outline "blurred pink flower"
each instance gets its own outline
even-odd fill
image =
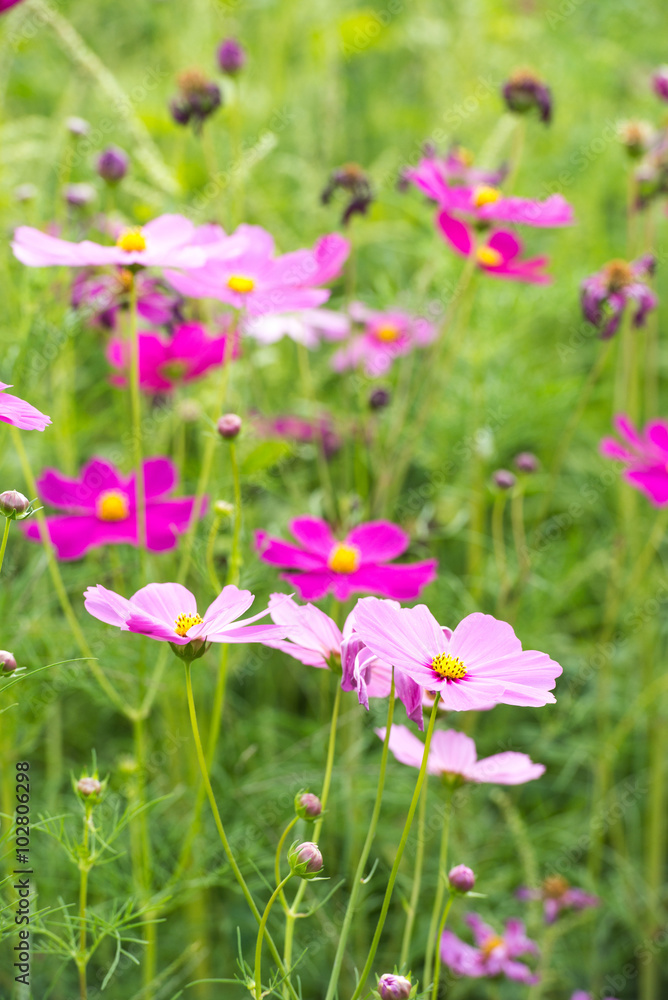
[[[424,156],[415,167],[404,170],[402,177],[413,184],[431,199],[439,203],[447,199],[450,186],[458,184],[473,188],[477,185],[488,185],[495,187],[501,184],[507,173],[507,168],[503,167],[497,170],[488,170],[475,167],[471,156],[467,151],[455,146],[450,149],[445,157],[437,156],[435,152]]]
[[[538,945],[527,937],[523,922],[517,918],[506,921],[504,933],[500,936],[476,914],[471,913],[464,918],[473,931],[475,947],[463,942],[452,931],[444,930],[440,944],[442,960],[455,974],[474,978],[504,976],[515,981],[531,985],[539,982],[540,977],[532,972],[528,966],[514,959],[527,954],[539,955]]]
[[[202,266],[206,259],[206,251],[199,246],[192,245],[196,227],[191,221],[181,215],[162,215],[140,228],[128,229],[120,234],[115,246],[104,246],[87,240],[75,243],[52,236],[32,227],[22,226],[15,231],[12,248],[17,259],[26,265],[34,267],[55,266],[83,267],[113,265],[127,268],[133,265],[148,267],[193,268]]]
[[[203,377],[210,369],[223,363],[229,335],[225,334],[211,338],[204,327],[197,323],[184,323],[177,327],[172,337],[147,331],[139,332],[139,372],[141,389],[148,393],[155,393],[171,391],[181,384]],[[113,338],[108,345],[107,358],[111,365],[127,374],[129,367],[130,344],[121,338]],[[112,376],[112,383],[122,386],[127,385],[127,377],[123,376]],[[238,337],[235,341],[227,360],[238,357]]]
[[[459,187],[445,185],[441,191],[438,203],[447,213],[476,224],[485,223],[490,225],[499,223],[527,225],[537,227],[557,227],[574,224],[574,217],[572,207],[560,194],[553,194],[543,201],[512,196],[504,196],[498,188],[484,184],[475,186]]]
[[[579,991],[574,992],[570,1000],[599,1000],[599,998],[594,997],[594,995],[587,992],[577,990]],[[616,1000],[616,998],[610,997],[606,997],[604,998],[600,998],[600,1000]]]
[[[108,624],[161,641],[166,641],[182,647],[197,639],[208,642],[231,643],[260,642],[283,635],[283,628],[267,624],[257,626],[250,624],[268,614],[268,608],[246,619],[238,619],[254,602],[254,594],[227,584],[201,617],[198,613],[195,596],[179,583],[152,583],[137,591],[129,600],[99,585],[87,589],[84,596],[86,610],[94,617]]]
[[[523,753],[508,751],[478,760],[474,740],[462,733],[452,730],[436,730],[433,735],[429,753],[427,769],[430,774],[438,775],[450,780],[511,785],[522,784],[541,777],[545,770],[544,765],[532,762],[529,756]],[[418,769],[421,765],[425,745],[405,726],[393,725],[390,735],[389,748],[399,762]],[[376,729],[377,735],[384,740],[387,729]]]
[[[335,431],[331,416],[324,414],[318,418],[309,420],[296,415],[285,414],[271,418],[267,417],[255,417],[255,424],[262,435],[266,437],[276,437],[301,443],[309,443],[322,441],[322,445],[326,458],[331,457],[339,451],[342,445],[341,436]]]
[[[35,407],[18,397],[3,391],[14,386],[0,382],[0,421],[10,424],[20,429],[44,431],[47,426],[52,422],[50,417],[42,413]]]
[[[623,260],[614,260],[605,265],[601,270],[584,279],[581,284],[581,304],[584,318],[599,330],[602,339],[608,339],[615,334],[626,309],[633,308],[632,325],[637,328],[643,326],[648,313],[657,307],[659,300],[645,280],[654,273],[656,261],[651,253],[629,263]]]
[[[516,894],[519,899],[527,901],[534,900],[543,900],[545,919],[548,924],[553,923],[562,911],[568,909],[580,910],[597,906],[601,903],[599,898],[578,888],[570,886],[567,880],[559,875],[547,877],[538,889],[532,889],[525,887],[520,888]]]
[[[336,539],[326,521],[304,515],[291,521],[290,530],[301,545],[295,545],[269,536],[263,531],[256,532],[256,542],[260,558],[266,562],[299,572],[282,574],[282,578],[290,582],[305,600],[318,600],[331,591],[338,600],[345,600],[353,593],[374,592],[401,599],[410,600],[418,596],[421,590],[435,579],[437,562],[433,559],[417,563],[388,565],[389,560],[395,559],[409,547],[410,539],[398,526],[386,521],[367,522],[356,527],[342,540]]]
[[[392,602],[367,597],[359,600],[355,608],[355,626],[360,638],[373,654],[407,674],[423,688],[440,694],[446,708],[457,711],[486,708],[494,704],[509,704],[523,706],[541,706],[556,701],[550,692],[563,669],[545,653],[523,649],[511,626],[488,615],[474,613],[462,620],[449,637],[424,604],[408,609],[399,608]]]
[[[299,311],[273,314],[269,313],[255,317],[248,317],[243,324],[243,332],[251,336],[263,344],[273,344],[285,336],[312,349],[318,346],[322,340],[337,341],[345,338],[350,333],[350,320],[345,314],[321,308],[313,308]]]
[[[519,259],[523,248],[521,241],[511,232],[504,230],[497,230],[482,243],[478,245],[471,229],[464,223],[456,219],[446,211],[441,211],[437,217],[437,226],[442,236],[458,254],[468,257],[475,252],[478,267],[487,273],[502,278],[542,284],[551,282],[551,278],[541,270],[548,265],[548,259],[544,256],[526,259]]]
[[[668,422],[663,420],[650,421],[641,432],[637,431],[627,416],[618,413],[613,420],[614,427],[627,444],[620,444],[615,438],[607,437],[602,440],[600,450],[604,456],[621,461],[626,467],[623,476],[629,483],[642,491],[655,506],[663,506],[668,504]]]
[[[416,348],[425,346],[432,342],[436,334],[434,326],[424,318],[411,316],[406,313],[395,310],[383,312],[371,310],[359,301],[351,304],[349,311],[351,319],[364,325],[364,332],[354,337],[334,355],[331,362],[334,370],[339,372],[363,366],[367,375],[374,377],[385,375],[397,357],[407,354]]]
[[[315,308],[328,300],[329,290],[317,287],[328,282],[338,276],[350,250],[349,241],[335,233],[319,238],[312,251],[304,249],[276,257],[273,236],[259,226],[241,225],[232,235],[225,236],[210,229],[204,233],[200,245],[206,250],[207,262],[186,275],[169,271],[166,276],[175,288],[184,295],[197,298],[215,298],[251,316]]]
[[[0,13],[4,12],[10,9],[15,6],[23,0],[0,0]]]
[[[111,464],[101,459],[94,459],[82,468],[80,479],[69,479],[53,469],[47,469],[37,481],[41,501],[68,512],[64,515],[52,516],[46,518],[50,538],[60,560],[78,559],[91,549],[110,544],[124,543],[135,546],[139,545],[137,524],[134,473],[126,478]],[[145,461],[143,466],[146,501],[146,544],[149,551],[160,552],[176,547],[178,536],[188,528],[195,501],[189,497],[167,498],[178,482],[177,470],[168,458],[152,458]],[[34,521],[20,524],[27,537],[36,541],[40,540],[39,527]],[[205,513],[205,503],[200,513]]]
[[[74,308],[85,310],[92,324],[108,329],[116,329],[119,310],[128,307],[131,273],[126,269],[117,269],[107,273],[99,273],[89,270],[76,272],[72,285],[72,304]],[[137,308],[139,316],[151,325],[158,326],[170,325],[181,319],[182,298],[175,293],[162,287],[160,280],[139,271],[135,276],[137,291]]]

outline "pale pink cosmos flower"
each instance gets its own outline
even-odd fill
[[[425,347],[434,340],[436,333],[434,325],[422,317],[410,315],[399,310],[375,311],[360,302],[354,302],[348,307],[351,320],[364,326],[363,332],[352,339],[333,355],[331,365],[338,372],[362,366],[369,377],[378,377],[386,374],[396,358],[407,354],[416,348]]]
[[[511,919],[506,922],[503,934],[499,935],[476,914],[471,913],[464,918],[473,932],[475,947],[464,942],[448,929],[444,930],[440,944],[442,961],[456,974],[473,978],[492,977],[503,975],[512,980],[527,984],[536,984],[541,979],[528,966],[514,960],[526,954],[539,955],[539,950],[536,944],[526,936],[524,924],[520,919]]]
[[[358,525],[342,540],[337,539],[326,522],[315,517],[303,516],[290,521],[290,530],[300,544],[296,545],[269,536],[263,531],[256,532],[256,546],[263,561],[298,572],[285,573],[281,576],[297,589],[301,597],[307,600],[318,600],[331,590],[338,600],[346,600],[352,593],[375,592],[397,599],[412,600],[435,578],[437,561],[433,559],[411,564],[388,564],[406,550],[410,543],[409,536],[396,525],[386,521],[376,521]]]
[[[550,692],[563,668],[543,652],[523,649],[511,626],[489,615],[474,613],[462,620],[449,637],[424,604],[410,609],[397,608],[395,604],[371,596],[358,601],[355,610],[355,625],[360,638],[373,654],[407,674],[423,688],[438,693],[447,709],[458,711],[486,708],[494,704],[508,704],[522,706],[542,706],[556,701]]]
[[[319,239],[312,250],[303,249],[276,257],[273,237],[260,226],[241,225],[231,236],[222,236],[210,228],[200,235],[199,244],[207,255],[206,264],[185,274],[169,271],[166,276],[178,292],[191,297],[217,299],[252,316],[316,308],[328,300],[331,291],[320,287],[338,276],[350,251],[350,242],[335,232]]]
[[[632,485],[643,492],[654,506],[660,507],[668,504],[668,421],[660,420],[649,421],[642,432],[637,430],[627,416],[618,413],[613,420],[614,427],[626,443],[620,444],[615,438],[607,437],[602,440],[600,447],[601,453],[606,457],[618,460],[625,465],[624,478]]]
[[[545,771],[544,765],[534,762],[524,753],[509,751],[478,760],[475,741],[463,733],[452,730],[436,730],[433,734],[428,759],[427,770],[429,774],[438,775],[450,781],[518,785],[540,778]],[[393,725],[390,734],[389,749],[400,763],[419,769],[423,760],[424,743],[404,725]],[[380,728],[375,731],[381,740],[385,740],[386,728]]]
[[[273,313],[247,317],[243,323],[243,332],[263,344],[273,344],[286,336],[312,350],[323,341],[337,341],[349,336],[351,325],[350,320],[345,314],[323,308],[302,310],[297,312]]]
[[[18,260],[30,267],[62,266],[79,267],[114,265],[126,268],[136,265],[147,267],[194,268],[202,266],[207,258],[203,247],[192,245],[197,230],[193,223],[182,215],[161,215],[142,227],[130,228],[120,233],[115,246],[104,246],[88,240],[75,243],[52,236],[32,227],[22,226],[15,231],[12,248]]]
[[[545,920],[547,924],[552,924],[563,910],[582,910],[600,905],[599,898],[579,888],[570,886],[569,882],[562,876],[554,875],[546,878],[538,889],[523,887],[516,892],[517,898],[526,901],[543,900]]]
[[[502,278],[540,284],[548,283],[553,279],[543,271],[548,263],[548,258],[544,256],[522,259],[523,244],[511,231],[497,230],[481,241],[477,241],[471,228],[464,223],[456,219],[444,210],[437,215],[437,225],[439,232],[455,251],[462,256],[469,257],[474,253],[478,268],[490,275]]]
[[[267,609],[245,619],[238,618],[252,606],[255,597],[250,591],[240,589],[233,585],[226,585],[202,616],[198,615],[196,597],[180,583],[152,583],[138,590],[129,600],[100,585],[89,587],[84,594],[86,611],[101,621],[119,628],[184,647],[193,640],[223,643],[263,642],[282,637],[285,629],[273,624],[254,625],[250,624],[269,614]]]
[[[18,397],[3,391],[14,386],[0,382],[0,421],[7,423],[24,430],[36,430],[43,431],[52,422],[50,417],[40,412],[37,408]]]

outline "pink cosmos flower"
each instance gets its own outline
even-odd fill
[[[637,328],[644,325],[648,313],[658,305],[657,297],[645,280],[654,273],[656,262],[653,254],[648,254],[630,263],[623,260],[612,260],[598,272],[584,279],[581,285],[581,304],[585,319],[599,330],[602,339],[608,339],[615,334],[626,309],[633,308],[632,324]]]
[[[16,257],[25,265],[34,267],[57,266],[83,267],[113,265],[127,268],[133,265],[148,267],[194,268],[202,266],[206,259],[206,252],[201,246],[192,245],[196,230],[192,222],[181,215],[162,215],[141,228],[128,229],[120,234],[115,246],[105,246],[86,240],[77,244],[52,236],[32,227],[22,226],[15,231],[12,248]]]
[[[489,615],[474,613],[462,620],[449,637],[424,604],[407,610],[373,596],[358,600],[355,610],[355,625],[360,638],[373,654],[407,674],[423,688],[439,693],[446,709],[458,711],[486,708],[494,704],[508,704],[522,706],[541,706],[556,701],[550,692],[563,669],[545,653],[523,649],[511,626]]]
[[[269,536],[263,531],[256,532],[256,543],[260,557],[263,561],[299,572],[281,574],[306,600],[318,600],[331,591],[338,600],[345,600],[353,593],[371,591],[399,599],[410,600],[418,596],[422,589],[435,579],[437,562],[433,559],[411,564],[388,565],[389,560],[395,559],[408,548],[410,539],[398,526],[386,521],[376,521],[358,525],[342,540],[336,539],[326,521],[304,515],[291,521],[290,530],[301,545],[295,545]]]
[[[20,398],[3,391],[13,386],[0,382],[0,421],[10,424],[20,429],[44,431],[47,426],[51,424],[51,418],[38,410],[33,406]]]
[[[442,960],[455,974],[475,978],[504,975],[509,979],[527,984],[535,984],[541,978],[530,971],[529,966],[514,960],[526,954],[539,955],[538,945],[527,937],[523,922],[517,918],[506,921],[504,933],[500,936],[476,914],[471,913],[464,918],[472,930],[476,946],[472,946],[462,941],[452,931],[444,930],[440,944]]]
[[[0,0],[0,13],[4,12],[10,9],[15,6],[23,0]]]
[[[577,990],[579,991],[574,992],[570,1000],[596,1000],[596,998],[591,994],[587,992]],[[600,998],[600,1000],[616,1000],[616,998],[610,997]]]
[[[422,317],[414,317],[399,311],[378,312],[370,309],[360,302],[354,302],[349,309],[349,315],[356,322],[364,325],[364,332],[350,341],[332,357],[332,367],[338,372],[363,366],[368,376],[377,377],[386,374],[397,357],[407,354],[415,348],[423,347],[432,342],[436,334],[434,326]]]
[[[331,310],[314,308],[288,313],[268,314],[248,317],[243,324],[243,332],[251,336],[262,344],[272,344],[283,338],[287,337],[312,349],[318,346],[322,340],[337,341],[346,338],[350,331],[350,320],[346,315]]]
[[[553,923],[562,911],[568,909],[581,910],[600,905],[599,898],[578,888],[570,886],[567,880],[559,875],[547,877],[538,889],[523,887],[518,890],[516,894],[519,899],[527,901],[534,900],[542,900],[544,904],[545,921],[549,924]]]
[[[201,244],[207,255],[206,264],[191,271],[186,275],[169,271],[167,278],[178,291],[190,297],[218,299],[252,316],[268,313],[282,313],[321,306],[330,296],[329,290],[317,287],[338,276],[350,250],[349,241],[335,233],[322,237],[310,251],[305,249],[276,257],[273,237],[261,227],[242,225],[231,235],[214,239],[215,234],[210,230],[203,234]]]
[[[119,310],[128,307],[131,273],[126,269],[120,268],[108,273],[99,273],[89,270],[77,272],[72,283],[72,304],[74,308],[85,310],[92,324],[112,331],[117,326]],[[137,309],[140,317],[153,326],[171,325],[181,319],[182,298],[171,291],[164,288],[159,280],[139,271],[135,276],[137,291]]]
[[[452,147],[445,157],[439,157],[433,151],[420,160],[416,167],[404,170],[402,177],[413,184],[430,198],[438,203],[443,203],[448,197],[448,192],[452,185],[463,185],[467,187],[475,187],[479,185],[486,185],[496,188],[504,179],[507,173],[507,166],[496,170],[487,170],[474,167],[471,155],[467,151],[457,147]]]
[[[213,367],[221,365],[226,355],[227,333],[211,338],[204,327],[197,323],[184,323],[177,327],[172,337],[148,331],[139,332],[139,373],[141,389],[148,393],[170,392],[181,384],[201,378]],[[126,340],[114,337],[108,345],[107,358],[112,366],[127,373],[130,362],[130,346]],[[124,376],[112,376],[112,383],[121,386],[126,385],[128,379]],[[238,358],[238,337],[230,351],[231,357]]]
[[[607,457],[618,460],[625,464],[624,478],[632,485],[641,490],[656,507],[668,504],[668,422],[661,420],[650,421],[642,432],[637,431],[627,416],[618,413],[613,420],[614,427],[627,444],[621,444],[611,437],[607,437],[602,440],[600,448],[602,454]]]
[[[482,243],[478,245],[470,228],[464,223],[454,218],[446,211],[441,211],[437,217],[437,226],[442,236],[459,255],[468,257],[475,252],[478,267],[490,275],[513,280],[544,284],[551,281],[550,276],[542,272],[548,263],[548,258],[544,256],[526,259],[519,259],[523,248],[521,241],[511,232],[504,230],[497,230]]]
[[[299,416],[287,414],[269,418],[256,418],[255,423],[260,433],[266,437],[275,437],[301,443],[314,443],[322,442],[325,457],[329,458],[338,452],[343,444],[341,438],[334,427],[332,419],[327,413],[313,420],[308,420]]]
[[[202,640],[206,642],[233,643],[261,642],[280,637],[284,630],[276,625],[251,625],[256,621],[268,614],[268,608],[246,619],[238,619],[251,605],[255,598],[250,591],[240,589],[233,585],[227,585],[207,609],[203,617],[198,614],[196,599],[192,593],[179,583],[152,583],[138,590],[129,600],[99,585],[87,589],[84,595],[86,609],[94,618],[119,628],[184,647],[194,640]]]
[[[448,214],[463,218],[470,223],[491,225],[499,223],[551,228],[574,224],[574,217],[572,207],[560,194],[553,194],[544,201],[503,195],[499,189],[485,184],[472,187],[457,187],[445,185],[439,193],[438,203]]]
[[[544,765],[532,762],[527,754],[509,751],[478,760],[474,740],[462,733],[452,730],[436,730],[432,736],[427,767],[428,773],[441,776],[450,781],[518,785],[541,777],[545,770]],[[420,769],[425,745],[405,726],[393,725],[390,735],[389,748],[399,762]],[[386,728],[376,729],[377,735],[384,741]]]
[[[47,517],[49,534],[59,560],[79,559],[90,549],[105,545],[122,543],[137,546],[139,542],[137,524],[134,474],[125,477],[111,464],[101,459],[94,459],[84,466],[78,479],[67,478],[54,469],[47,469],[37,481],[41,500],[68,512],[63,515]],[[145,461],[143,466],[146,503],[146,544],[149,551],[160,552],[176,547],[178,535],[187,529],[193,512],[194,498],[182,497],[170,499],[167,495],[177,486],[178,478],[177,469],[168,458],[153,458]],[[29,539],[40,541],[38,525],[31,521],[21,525]]]

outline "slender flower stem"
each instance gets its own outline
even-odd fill
[[[358,862],[344,919],[326,995],[326,1000],[332,1000],[336,992],[346,946],[358,898],[363,882],[364,872],[374,839],[379,819],[384,788],[390,736],[392,727],[395,699],[394,671],[393,669],[385,736],[382,752],[376,797],[366,839]]]
[[[506,551],[504,532],[504,515],[506,503],[506,490],[500,490],[494,500],[492,515],[492,533],[494,553],[499,583],[499,592],[497,602],[497,613],[501,613],[504,606],[508,588],[508,577]]]
[[[281,895],[286,884],[294,877],[294,873],[290,872],[277,886],[269,900],[262,916],[258,932],[256,943],[254,975],[255,990],[256,1000],[262,1000],[263,996],[261,982],[261,961],[262,945],[266,926],[270,911],[276,899]]]
[[[2,542],[0,546],[0,573],[2,570],[3,562],[9,534],[10,526],[10,518],[6,517],[5,520],[5,525],[3,535]]]
[[[240,548],[240,543],[242,519],[242,506],[240,477],[235,444],[233,440],[229,442],[230,460],[233,478],[234,500],[234,520],[231,552],[227,582],[238,586],[242,559]]]
[[[406,969],[408,963],[410,948],[420,894],[424,859],[426,810],[428,794],[428,783],[424,783],[419,804],[417,842],[412,886],[402,944],[399,965],[400,970]]]
[[[188,708],[199,766],[216,827],[225,853],[233,873],[241,889],[245,899],[257,923],[261,924],[261,916],[250,891],[234,857],[224,829],[209,776],[207,764],[202,745],[197,718],[192,687],[191,670],[191,662],[187,661],[185,667]],[[285,984],[293,1000],[299,1000],[295,990],[286,974],[286,969],[274,942],[270,935],[266,932],[269,948],[282,976],[285,977]]]
[[[138,880],[144,904],[146,904],[151,895],[151,848],[148,824],[147,808],[143,808],[136,820],[140,850],[138,858],[140,865]],[[153,993],[151,987],[156,975],[157,963],[157,925],[149,912],[144,929],[146,936],[146,947],[143,958],[143,980],[145,1000],[151,1000]],[[137,795],[140,806],[146,807],[146,744],[144,724],[145,720],[138,716],[133,722],[135,757],[137,765]]]
[[[294,827],[298,821],[299,817],[295,815],[286,826],[282,833],[277,846],[275,856],[275,862],[274,866],[276,883],[281,883],[280,864],[284,844],[288,834]],[[287,912],[288,906],[287,901],[284,894],[281,889],[280,895],[282,906]]]
[[[89,828],[92,812],[92,808],[86,803],[84,817],[83,836],[81,848],[79,901],[79,946],[77,960],[80,990],[80,1000],[87,1000],[87,978],[86,974],[87,962],[87,927],[86,920],[88,877],[90,870],[91,862],[89,846]]]
[[[438,993],[441,965],[441,957],[440,942],[451,907],[454,900],[454,896],[451,891],[448,901],[445,906],[442,917],[439,924],[436,940],[436,955],[432,993],[432,1000],[438,1000]]]
[[[518,564],[518,595],[522,591],[530,573],[530,559],[527,546],[524,519],[524,485],[520,482],[512,492],[511,501],[511,519],[513,538]]]
[[[358,1000],[364,989],[366,982],[371,971],[386,919],[390,904],[396,879],[426,775],[429,750],[437,716],[440,697],[437,693],[432,710],[426,736],[423,757],[412,799],[409,808],[401,838],[390,874],[387,887],[375,933],[368,956],[357,986],[351,1000]]]
[[[430,983],[432,972],[432,965],[436,943],[437,925],[443,906],[443,899],[445,891],[447,866],[447,858],[452,807],[452,790],[448,789],[444,810],[438,867],[436,893],[428,933],[425,954],[425,961],[423,973],[423,983],[425,987]]]
[[[136,498],[138,541],[142,579],[146,580],[146,506],[143,451],[140,376],[139,340],[137,314],[137,286],[136,275],[131,271],[129,320],[130,326],[129,334],[130,346],[130,390],[133,433],[133,443],[136,484]]]

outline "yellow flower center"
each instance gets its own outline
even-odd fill
[[[495,949],[504,944],[503,938],[495,935],[490,937],[481,947],[481,951],[485,957],[489,957]]]
[[[454,657],[448,653],[443,652],[438,654],[432,659],[431,666],[434,671],[443,679],[463,679],[466,675],[467,669],[461,659]]]
[[[252,292],[255,285],[254,279],[241,275],[231,275],[228,279],[227,284],[228,288],[233,291],[238,293],[245,294]]]
[[[560,898],[569,888],[569,882],[563,877],[558,875],[556,876],[550,876],[545,879],[543,883],[543,890],[545,895],[551,898]]]
[[[328,567],[334,572],[344,574],[349,574],[355,572],[358,568],[360,564],[360,556],[359,549],[355,546],[341,543],[336,545],[332,550],[328,559]]]
[[[129,512],[129,504],[127,495],[118,490],[109,490],[101,493],[96,502],[96,509],[97,515],[101,520],[109,522],[117,522],[127,519]]]
[[[141,229],[131,229],[123,232],[119,237],[117,241],[117,246],[127,253],[144,251],[146,248],[146,241],[142,233]]]
[[[203,623],[203,620],[198,613],[191,614],[181,613],[175,620],[175,633],[181,637],[185,637],[192,626]]]
[[[388,343],[396,341],[400,335],[399,331],[396,326],[390,325],[389,324],[378,327],[376,331],[376,338],[382,342]]]
[[[501,192],[497,189],[488,185],[479,185],[474,189],[472,198],[473,204],[476,208],[480,208],[488,204],[493,204],[501,198]]]
[[[501,253],[492,247],[485,245],[478,248],[476,252],[477,259],[480,264],[490,267],[497,267],[502,263],[503,259]]]

